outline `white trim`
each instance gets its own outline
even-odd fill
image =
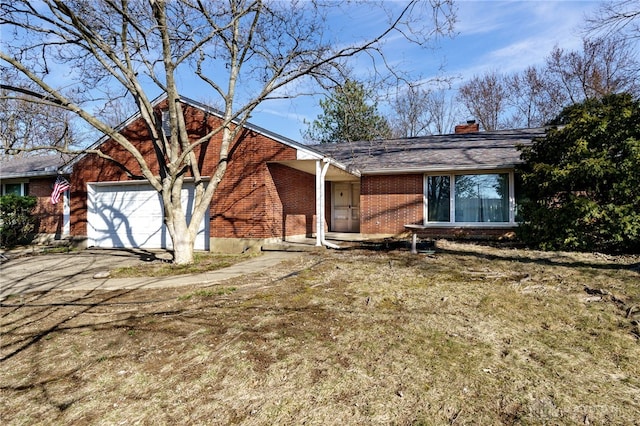
[[[450,166],[438,166],[430,167],[408,168],[370,169],[361,172],[362,175],[387,175],[410,174],[424,173],[429,174],[435,174],[440,175],[453,173],[462,174],[479,174],[477,172],[487,172],[495,170],[511,170],[517,166],[516,164],[497,164],[495,165],[484,165],[480,166],[476,165],[466,166],[461,166],[453,168]]]
[[[2,182],[1,194],[0,195],[8,195],[6,189],[6,185],[20,185],[20,192],[19,196],[27,196],[28,194],[27,187],[26,187],[29,183],[30,182],[23,180],[19,180],[21,181],[6,182]]]
[[[71,191],[67,190],[63,192],[63,220],[62,233],[62,237],[66,237],[70,235],[70,192]]]
[[[133,180],[111,181],[102,181],[86,182],[87,185],[99,186],[122,185],[132,185],[149,184],[150,186],[150,181],[146,179],[141,179],[139,180]],[[193,178],[184,178],[182,183],[192,183],[196,180]],[[201,178],[202,181],[207,182],[211,179],[207,176]]]

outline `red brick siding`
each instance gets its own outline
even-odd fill
[[[302,235],[310,236],[315,230],[315,176],[278,164],[269,164],[269,170],[273,185],[269,192],[268,201],[268,208],[271,214],[267,216],[267,226],[272,226],[274,235],[278,233],[283,236]]]
[[[277,191],[276,185],[267,165],[273,161],[295,159],[295,150],[261,135],[245,132],[240,142],[235,144],[232,150],[226,175],[216,192],[210,211],[211,221],[211,236],[229,238],[266,238],[282,236],[282,205],[271,205],[278,198],[273,196]]]
[[[40,179],[30,179],[29,184],[28,195],[37,197],[37,204],[33,213],[37,220],[37,224],[36,233],[40,233],[61,235],[63,224],[63,206],[62,197],[56,205],[51,204],[50,197],[56,177],[49,177]]]
[[[409,174],[407,175],[383,176],[363,176],[361,180],[361,197],[360,201],[361,211],[361,234],[398,234],[404,232],[404,225],[412,223],[423,223],[423,174]]]
[[[493,240],[496,239],[510,239],[514,237],[514,228],[476,228],[448,227],[446,228],[429,228],[418,231],[418,236],[422,238],[429,238],[462,239],[460,240],[471,239]]]
[[[210,209],[210,236],[225,238],[264,238],[282,236],[282,229],[273,223],[274,219],[281,221],[277,205],[274,211],[272,194],[278,191],[266,165],[269,161],[290,160],[297,158],[295,149],[288,147],[265,136],[249,131],[243,131],[231,146],[227,171],[214,196]],[[71,235],[86,235],[87,193],[86,183],[101,181],[121,181],[130,179],[125,172],[111,162],[92,155],[88,155],[75,165],[72,180]],[[158,171],[157,163],[152,145],[148,140],[148,132],[143,122],[140,120],[133,123],[123,131],[141,152],[147,161],[154,165],[154,174]],[[193,139],[205,134],[219,124],[219,119],[195,108],[185,107],[185,116],[189,133]],[[221,134],[217,134],[208,142],[194,151],[203,176],[211,176],[218,162],[221,139]],[[101,146],[102,151],[124,162],[126,167],[133,174],[140,174],[139,166],[126,151],[112,141],[108,141]]]

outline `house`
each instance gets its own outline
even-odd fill
[[[517,227],[517,195],[514,169],[521,161],[517,146],[531,144],[532,140],[545,134],[545,128],[480,132],[475,122],[456,127],[457,133],[448,135],[324,145],[314,147],[341,164],[348,170],[358,171],[351,181],[345,182],[333,182],[331,186],[331,220],[329,224],[331,230],[361,233],[367,235],[399,235],[407,230],[406,225],[413,225],[426,237],[500,237]]]
[[[38,198],[34,214],[36,218],[36,240],[42,242],[53,239],[67,238],[70,234],[69,192],[65,190],[58,203],[52,205],[50,198],[54,184],[58,176],[68,177],[68,173],[62,172],[72,159],[69,155],[56,153],[57,154],[21,156],[6,156],[0,159],[0,195],[13,194],[23,196],[29,195]]]
[[[326,181],[350,180],[353,176],[339,164],[320,153],[301,144],[257,126],[246,124],[231,147],[226,175],[217,190],[207,215],[201,224],[195,245],[196,249],[216,251],[242,251],[258,247],[267,242],[281,241],[292,236],[305,236],[314,233],[317,211],[315,191],[316,185],[316,166],[322,162]],[[87,246],[108,247],[171,248],[171,241],[163,220],[162,207],[157,192],[143,180],[129,177],[141,174],[137,163],[110,138],[104,137],[93,146],[123,163],[124,169],[94,154],[84,154],[75,160],[70,171],[71,193],[71,236],[85,236]],[[197,102],[183,98],[183,109],[188,132],[194,139],[206,134],[221,123],[220,113]],[[122,124],[120,129],[138,148],[144,157],[151,161],[155,155],[144,123],[137,115]],[[203,176],[211,176],[218,162],[221,135],[217,134],[195,152]],[[182,193],[188,211],[193,185],[187,181]],[[160,115],[167,97],[161,97],[153,102]]]
[[[314,237],[317,245],[332,245],[326,241],[326,232],[354,233],[366,238],[375,238],[406,235],[408,225],[418,226],[424,236],[501,236],[516,227],[516,182],[513,168],[521,161],[517,145],[531,143],[532,139],[544,135],[544,129],[507,130],[490,132],[478,132],[477,124],[471,122],[457,128],[458,132],[451,135],[307,146],[252,124],[246,124],[232,146],[226,176],[220,184],[197,236],[196,250],[235,252],[261,248],[264,244],[302,237]],[[159,196],[145,180],[132,177],[141,173],[133,159],[107,136],[93,145],[123,163],[124,168],[88,152],[78,157],[64,170],[70,175],[69,234],[94,247],[171,248],[171,241],[163,221],[163,214]],[[197,102],[183,98],[183,109],[189,133],[196,139],[221,123],[219,112]],[[137,115],[120,125],[120,130],[151,160],[155,155],[144,123]],[[204,176],[211,176],[218,160],[220,135],[216,135],[195,152]],[[188,179],[182,194],[188,211],[194,185]],[[167,97],[160,97],[153,103],[160,114]]]

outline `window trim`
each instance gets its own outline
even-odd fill
[[[20,192],[19,196],[27,196],[28,194],[28,181],[16,181],[10,182],[12,181],[8,182],[2,182],[1,195],[7,195],[6,185],[20,185]]]
[[[517,226],[515,219],[516,204],[515,201],[515,175],[513,169],[495,169],[491,170],[447,171],[425,173],[423,177],[423,226],[428,227],[446,227],[501,228],[499,227],[509,228]],[[508,174],[508,198],[509,222],[455,222],[455,180],[456,176],[467,175],[496,175],[499,174]],[[449,221],[443,222],[432,222],[428,220],[429,207],[428,204],[428,178],[434,176],[448,176],[450,183],[449,205],[450,211],[450,216]]]

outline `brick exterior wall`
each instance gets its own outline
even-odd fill
[[[486,227],[478,228],[456,227],[434,227],[421,230],[417,233],[420,238],[438,239],[471,240],[487,240],[510,239],[514,238],[514,228],[494,228]]]
[[[268,198],[268,204],[269,213],[266,217],[267,221],[266,225],[271,226],[274,230],[273,234],[291,236],[300,235],[311,236],[315,231],[315,176],[278,164],[270,164],[268,167],[273,185],[269,185]]]
[[[376,176],[363,176],[361,180],[361,195],[360,199],[361,217],[360,227],[363,234],[401,234],[405,232],[404,225],[417,223],[421,224],[423,220],[423,174],[408,174],[406,175]]]
[[[62,197],[56,205],[51,204],[50,198],[56,177],[48,177],[46,178],[30,178],[28,186],[28,195],[37,197],[37,204],[33,213],[37,220],[36,233],[45,234],[49,234],[61,236],[63,229],[63,206]]]
[[[211,223],[211,236],[221,238],[264,238],[283,237],[283,215],[287,214],[280,198],[274,195],[279,193],[277,185],[280,176],[270,170],[269,162],[295,159],[295,150],[261,135],[245,132],[233,147],[226,175],[215,194],[210,211]],[[314,186],[301,190],[294,190],[293,184],[289,191],[296,193],[312,190]],[[286,174],[286,169],[296,171],[283,166],[278,172]],[[304,182],[298,180],[297,186]]]
[[[306,233],[309,210],[298,206],[283,208],[283,200],[299,199],[301,204],[310,197],[313,201],[313,176],[282,166],[269,165],[270,162],[296,159],[296,150],[260,134],[246,130],[240,134],[231,146],[227,171],[215,194],[210,207],[210,237],[215,238],[264,238],[283,237],[283,231],[299,233],[302,229],[299,214],[304,216],[304,228]],[[103,181],[123,181],[131,179],[124,169],[117,167],[113,162],[88,154],[75,165],[71,178],[71,235],[82,236],[87,234],[87,183]],[[190,136],[194,139],[200,137],[219,124],[219,119],[196,108],[185,106],[185,118]],[[221,138],[219,134],[194,151],[203,176],[211,176],[218,162]],[[148,140],[148,132],[143,121],[139,119],[122,131],[138,148],[148,162],[155,164],[152,144]],[[140,175],[139,167],[129,154],[112,141],[107,141],[100,146],[102,151],[121,161],[130,173]],[[308,208],[315,210],[315,200]],[[159,172],[156,164],[154,173]],[[312,185],[306,187],[310,180]]]

